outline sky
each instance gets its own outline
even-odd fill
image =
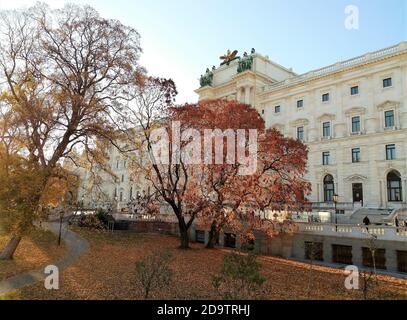
[[[135,28],[141,35],[141,46],[144,50],[140,61],[151,75],[171,78],[176,82],[179,93],[177,102],[196,102],[198,97],[193,91],[199,87],[199,78],[207,68],[220,63],[219,57],[229,49],[242,52],[255,48],[258,53],[269,56],[271,60],[293,70],[299,74],[398,43],[407,40],[407,0],[220,0],[45,0],[52,8],[62,7],[66,2],[87,4],[95,8],[103,17],[118,19],[123,23]],[[0,0],[0,9],[14,9],[35,4],[36,0]],[[345,13],[345,8],[351,5],[358,9],[358,27],[351,29],[347,28],[345,22],[351,13]]]

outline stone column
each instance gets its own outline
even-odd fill
[[[241,102],[241,88],[237,88],[237,102]]]
[[[245,89],[245,104],[250,104],[250,86],[246,86]]]

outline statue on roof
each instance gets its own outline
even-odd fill
[[[238,58],[237,56],[238,50],[234,50],[232,53],[231,50],[227,50],[227,53],[221,56],[220,57],[221,60],[223,60],[221,64],[222,65],[227,64],[225,65],[229,65],[231,61],[232,61]]]
[[[200,77],[200,85],[201,87],[208,86],[212,86],[213,77],[213,73],[208,67],[206,70],[206,73]]]
[[[254,49],[252,49],[251,54],[252,55],[248,55],[247,52],[244,52],[243,56],[240,60],[239,59],[237,72],[239,73],[243,72],[247,70],[251,70],[253,62],[253,59]]]

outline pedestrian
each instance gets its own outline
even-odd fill
[[[367,215],[363,220],[364,225],[368,226],[369,224],[370,226],[370,220]]]
[[[397,217],[395,217],[395,226],[398,227],[399,227],[399,221]]]

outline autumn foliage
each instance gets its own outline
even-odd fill
[[[213,239],[220,230],[226,226],[241,234],[245,239],[254,239],[253,230],[262,229],[271,236],[292,231],[292,225],[287,220],[278,222],[267,214],[274,211],[280,211],[290,212],[298,210],[303,210],[310,187],[302,178],[306,171],[307,157],[308,152],[306,146],[298,140],[284,137],[281,133],[274,129],[265,129],[264,121],[256,110],[248,105],[220,99],[205,101],[195,104],[173,108],[172,121],[179,121],[182,125],[182,130],[194,128],[200,132],[203,138],[205,130],[211,130],[220,129],[224,134],[228,129],[235,133],[242,129],[248,135],[249,130],[257,130],[256,151],[254,155],[255,165],[255,171],[249,174],[243,175],[238,171],[247,164],[238,162],[237,145],[235,149],[235,163],[229,163],[230,152],[227,137],[222,137],[223,147],[223,163],[216,163],[215,152],[211,152],[212,162],[199,164],[199,169],[195,169],[196,187],[184,194],[185,201],[192,203],[191,198],[206,203],[196,216],[202,221],[212,225],[210,247]],[[247,138],[244,146],[246,154],[250,159],[249,150],[251,146]],[[211,141],[212,150],[216,149],[216,135]],[[202,155],[205,152],[202,141]],[[233,143],[238,144],[237,138]],[[190,142],[186,141],[185,146]]]

